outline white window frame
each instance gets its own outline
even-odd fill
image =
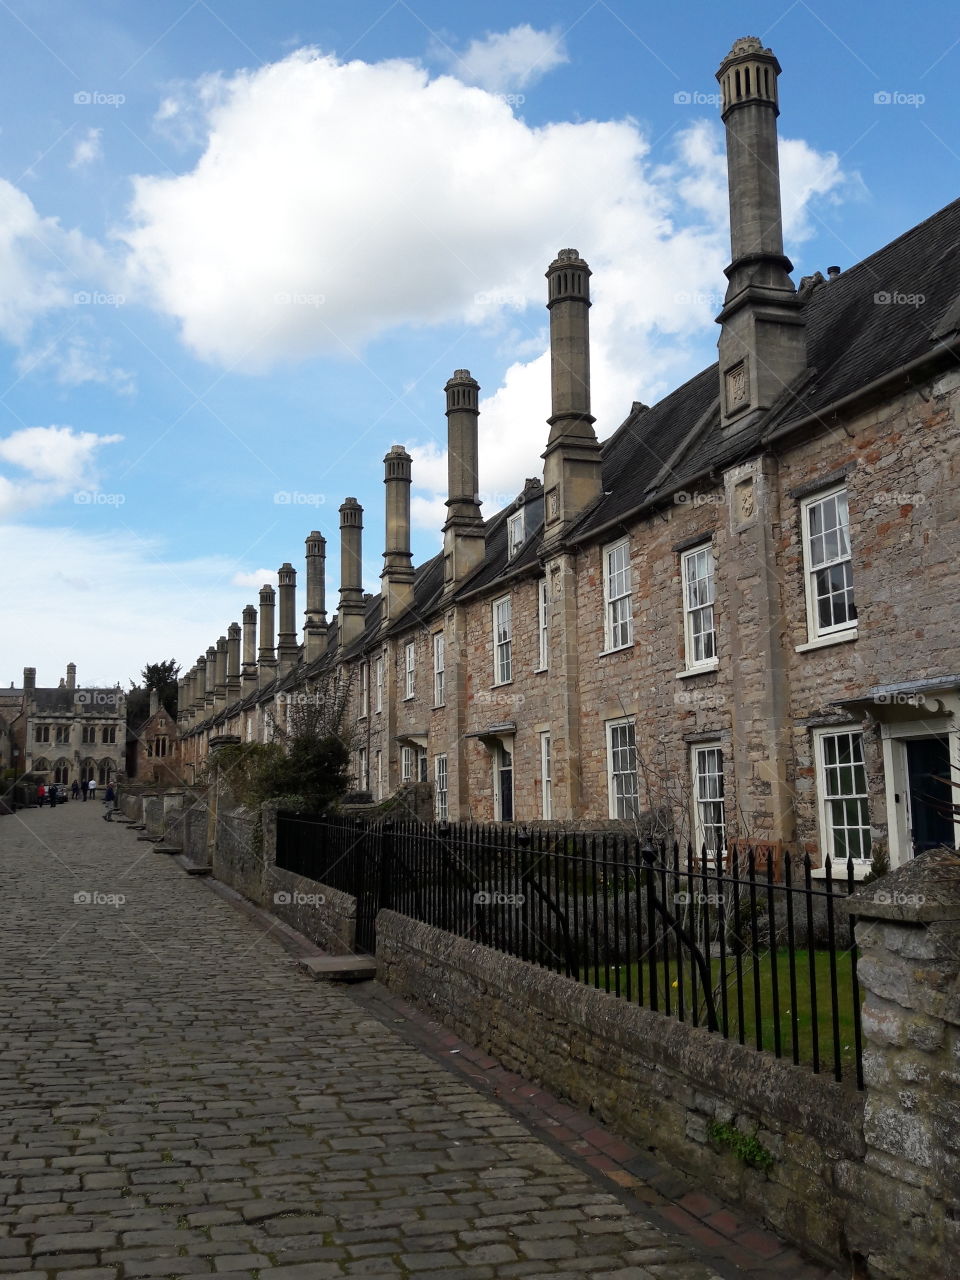
[[[547,577],[538,580],[538,671],[546,671],[549,667],[549,626],[548,603],[548,588]]]
[[[631,820],[639,814],[639,782],[636,749],[636,725],[632,716],[606,722],[605,732],[607,755],[607,767],[609,818],[616,820]],[[633,771],[617,769],[616,765],[623,763],[616,753],[624,751],[633,751]],[[633,789],[619,785],[617,780],[633,776]],[[621,741],[620,730],[628,730],[633,742]]]
[[[369,778],[367,748],[364,746],[360,746],[357,753],[358,771],[358,790],[362,792],[369,790]]]
[[[723,850],[726,846],[725,823],[725,784],[723,748],[719,740],[692,744],[690,752],[690,767],[692,783],[693,811],[693,852],[695,857],[699,859],[705,846],[708,854]],[[716,810],[719,806],[719,822]]]
[[[437,821],[445,821],[448,817],[448,781],[447,758],[446,754],[440,754],[435,759],[435,813]]]
[[[550,731],[540,731],[541,787],[541,817],[546,820],[552,819],[552,741]]]
[[[404,661],[405,687],[404,700],[412,699],[415,694],[415,663],[416,659],[415,640],[406,642],[404,653],[405,655]]]
[[[714,670],[718,664],[715,601],[715,562],[712,545],[707,541],[681,554],[681,577],[684,625],[684,654],[685,670]],[[704,652],[697,656],[698,640]]]
[[[602,554],[604,605],[604,653],[629,647],[633,642],[632,593],[632,574],[629,539],[625,538],[604,548]]]
[[[509,595],[492,602],[493,664],[493,682],[494,686],[512,683],[512,601]]]
[[[511,738],[507,741],[501,739],[495,743],[492,753],[494,812],[495,821],[516,822],[516,790],[515,739]],[[506,772],[502,767],[506,753],[509,754],[511,782],[510,788],[511,816],[504,818],[503,811],[502,772]]]
[[[382,801],[383,797],[383,780],[382,757],[382,751],[378,749],[375,753],[376,775],[376,797],[378,801]]]
[[[405,744],[401,749],[401,781],[405,783],[415,781],[415,752],[413,747]]]
[[[383,707],[384,663],[384,658],[382,654],[376,658],[374,668],[375,677],[374,686],[374,709],[376,714],[382,713]]]
[[[522,508],[508,517],[507,524],[508,550],[508,559],[512,559],[522,546],[525,540],[524,523],[524,511]]]
[[[829,856],[838,876],[846,875],[847,855],[843,851],[837,852],[836,831],[858,831],[865,834],[866,856],[853,855],[854,868],[859,865],[868,866],[872,860],[871,849],[871,828],[869,812],[869,784],[866,773],[863,732],[855,726],[840,726],[813,730],[816,786],[822,857]],[[849,738],[859,743],[860,761],[849,765],[838,765],[831,760],[827,745],[827,739]],[[831,790],[831,770],[834,784],[843,782],[840,770],[862,768],[862,789],[847,793]],[[835,824],[836,813],[834,804],[856,804],[859,808],[861,820],[857,825]],[[852,816],[848,812],[842,816],[846,818]]]
[[[433,639],[434,669],[434,707],[442,707],[445,703],[445,642],[444,631],[434,633]]]
[[[369,663],[365,661],[360,664],[359,679],[358,719],[364,719],[368,717],[369,711]]]
[[[801,527],[808,643],[854,637],[857,632],[856,601],[855,592],[853,598],[853,618],[840,623],[821,625],[819,618],[818,599],[814,578],[818,572],[838,566],[849,566],[850,587],[853,592],[853,562],[849,528],[849,510],[846,486],[840,485],[811,495],[800,503]],[[835,526],[842,532],[846,553],[840,554],[843,549],[838,538],[838,554],[815,564],[813,541],[810,531],[810,514],[813,509],[830,500],[842,497],[847,523]]]

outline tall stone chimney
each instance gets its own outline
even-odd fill
[[[259,592],[260,612],[260,638],[258,668],[258,686],[262,689],[276,677],[277,660],[275,649],[275,616],[276,594],[273,587],[265,583]]]
[[[339,623],[339,641],[341,648],[347,647],[359,637],[363,630],[364,600],[362,586],[362,525],[363,509],[354,497],[347,497],[340,508],[341,554],[341,581],[338,617]]]
[[[244,608],[242,616],[243,628],[243,647],[241,677],[241,695],[245,696],[257,688],[256,638],[257,618],[257,611],[255,605],[249,604]]]
[[[76,664],[72,663],[67,663],[66,674],[66,688],[72,690],[76,690]]]
[[[227,668],[228,642],[225,635],[218,638],[216,649],[215,706],[219,709],[225,707],[227,699]]]
[[[384,624],[393,621],[413,605],[414,570],[410,548],[410,522],[411,458],[402,445],[394,445],[384,458],[385,512],[386,542],[384,556],[384,569],[381,575]]]
[[[209,714],[214,709],[216,698],[217,668],[217,647],[213,645],[206,650],[206,667],[205,671],[206,683],[204,698],[205,711]]]
[[[158,713],[159,707],[159,691],[154,688],[150,690],[149,709],[149,716],[152,717]]]
[[[24,667],[23,672],[23,685],[24,691],[35,691],[36,687],[36,668],[32,667]]]
[[[485,548],[484,526],[479,495],[478,434],[479,402],[479,385],[467,369],[457,369],[445,385],[446,411],[448,422],[448,517],[443,527],[444,545],[444,577],[445,591],[453,591],[483,559]]]
[[[281,677],[292,671],[297,664],[299,654],[296,627],[296,572],[290,562],[286,562],[278,569],[279,593],[279,624],[278,647],[279,673]]]
[[[590,268],[575,249],[562,249],[546,273],[550,318],[552,414],[548,421],[551,429],[544,454],[545,540],[549,543],[561,535],[565,527],[602,493],[601,454],[590,409],[589,292]]]
[[[241,633],[240,625],[233,621],[228,628],[227,635],[227,671],[226,675],[227,693],[227,705],[232,704],[240,696],[241,688],[240,663]]]
[[[312,662],[322,655],[325,645],[327,626],[325,603],[325,567],[326,543],[320,531],[311,531],[306,540],[306,604],[304,628],[304,662]]]
[[[756,36],[737,40],[718,71],[726,136],[732,260],[725,273],[729,281],[722,310],[718,317],[721,412],[723,425],[738,425],[755,412],[770,408],[806,368],[806,345],[803,313],[789,273],[793,268],[783,249],[777,130],[779,62]]]
[[[196,676],[194,686],[192,702],[192,716],[191,721],[194,726],[203,719],[205,714],[206,666],[206,657],[202,653],[198,658],[196,665]]]

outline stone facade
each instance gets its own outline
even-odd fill
[[[288,705],[334,675],[351,690],[346,727],[354,749],[356,790],[382,802],[413,779],[434,785],[437,817],[601,827],[608,823],[701,844],[735,838],[795,844],[817,863],[853,855],[861,877],[879,849],[897,866],[924,848],[957,841],[949,783],[960,784],[960,646],[955,615],[942,604],[960,575],[960,509],[957,505],[960,296],[960,206],[952,205],[856,267],[808,278],[796,292],[783,254],[776,166],[759,173],[750,155],[776,155],[777,61],[757,40],[738,41],[721,67],[732,217],[730,286],[721,316],[721,360],[650,408],[635,403],[621,428],[600,445],[589,408],[589,267],[575,250],[563,249],[547,270],[553,368],[544,468],[507,507],[483,522],[476,496],[478,385],[459,369],[444,387],[450,444],[450,494],[443,552],[411,572],[409,558],[410,458],[399,445],[387,453],[383,592],[363,597],[359,574],[364,513],[352,497],[341,508],[341,609],[329,625],[323,608],[325,545],[317,530],[307,537],[307,628],[296,655],[290,637],[295,571],[283,565],[284,657],[278,673],[271,587],[261,592],[259,664],[254,664],[256,609],[244,609],[244,664],[234,688],[213,645],[182,681],[179,721],[185,769],[200,778],[211,740],[266,741]],[[877,280],[892,280],[921,304],[892,308]]]

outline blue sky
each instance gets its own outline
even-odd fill
[[[173,656],[187,668],[256,597],[256,587],[286,559],[302,572],[303,539],[315,527],[328,538],[328,611],[336,607],[337,506],[350,493],[364,504],[366,587],[377,590],[383,543],[383,454],[400,442],[414,454],[414,553],[422,560],[438,549],[445,486],[443,384],[455,368],[469,367],[482,385],[481,486],[489,516],[540,470],[548,413],[543,272],[560,247],[576,246],[593,266],[594,407],[601,437],[611,434],[636,398],[651,402],[712,360],[728,250],[723,155],[714,73],[735,37],[759,34],[781,59],[781,154],[787,247],[799,275],[857,261],[957,196],[960,153],[956,106],[960,16],[924,0],[905,11],[887,0],[842,5],[557,3],[310,3],[20,0],[0,6],[0,38],[6,53],[0,128],[0,555],[7,581],[0,610],[0,680],[18,682],[25,663],[49,684],[74,660],[82,683],[126,682],[145,662]]]

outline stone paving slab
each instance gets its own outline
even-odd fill
[[[0,1280],[20,1276],[101,1280],[209,1275],[267,1280],[312,1280],[348,1276],[492,1277],[712,1280],[744,1274],[719,1255],[715,1262],[656,1226],[534,1134],[498,1101],[449,1071],[337,987],[309,979],[272,935],[168,859],[158,859],[123,828],[100,821],[99,809],[72,805],[0,817],[0,1098]]]

